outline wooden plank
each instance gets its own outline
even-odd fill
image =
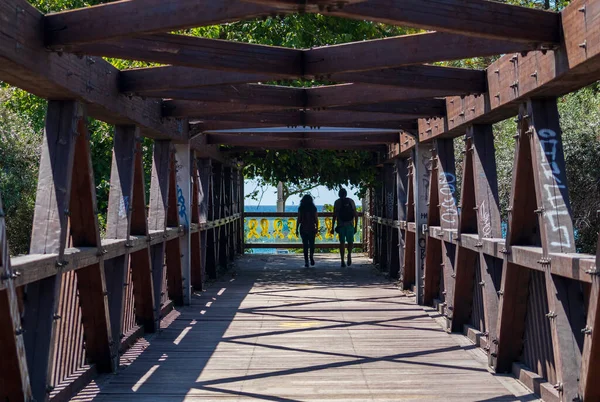
[[[87,102],[89,116],[114,124],[138,124],[144,129],[147,136],[180,139],[187,136],[187,126],[180,124],[176,121],[162,121],[160,104],[152,100],[146,101],[139,98],[131,98],[119,96],[118,79],[118,70],[99,58],[85,58],[81,59],[74,55],[48,52],[44,45],[40,31],[43,15],[25,0],[5,0],[0,5],[0,18],[4,22],[0,28],[0,33],[4,39],[0,43],[0,79],[10,84],[21,88],[41,97],[49,99],[78,99]]]
[[[167,242],[165,251],[166,255],[167,287],[169,297],[174,303],[177,306],[183,305],[182,270],[181,261],[180,240],[178,238]],[[179,228],[179,215],[178,206],[175,152],[174,147],[171,147],[169,167],[168,201],[167,216],[167,226]]]
[[[433,32],[366,41],[316,48],[306,51],[304,57],[305,68],[304,72],[305,76],[320,76],[337,73],[386,69],[415,64],[421,64],[462,59],[481,56],[488,56],[525,51],[535,49],[535,45],[513,42],[509,40],[499,40],[474,38],[461,35],[437,32]],[[407,49],[399,53],[398,49]],[[361,54],[360,58],[355,56]]]
[[[216,25],[241,19],[258,17],[271,14],[271,8],[242,3],[234,0],[227,0],[216,2],[209,0],[180,0],[168,3],[158,0],[145,1],[143,5],[136,1],[126,0],[91,7],[87,7],[46,15],[44,21],[46,34],[45,39],[48,44],[55,47],[71,44],[92,42],[111,39],[145,33],[164,32],[209,25]],[[107,20],[112,22],[106,25]]]
[[[483,38],[505,39],[524,42],[555,43],[559,41],[559,17],[557,13],[493,2],[478,0],[459,1],[455,0],[431,0],[424,6],[420,0],[372,0],[351,4],[346,4],[340,7],[321,8],[321,12],[341,17],[373,21],[393,25],[407,26],[422,29],[456,33]],[[282,8],[287,11],[290,2],[286,0],[248,0],[255,3]],[[311,4],[323,4],[320,0],[303,2],[304,9]]]
[[[85,349],[88,362],[96,365],[96,370],[100,373],[112,372],[115,368],[111,348],[113,342],[110,324],[109,310],[105,277],[104,263],[101,259],[98,263],[83,268],[76,271],[77,283],[85,341]],[[89,138],[85,119],[79,119],[77,129],[78,136],[76,140],[69,208],[71,243],[72,247],[96,247],[100,253],[101,243],[97,212],[96,189],[92,164]]]
[[[417,144],[412,155],[413,167],[414,200],[415,208],[414,212],[415,228],[415,260],[416,258],[415,273],[416,295],[418,304],[424,304],[423,290],[424,282],[422,277],[425,275],[426,255],[426,240],[427,238],[425,230],[428,223],[428,211],[430,179],[432,166],[431,161],[432,155],[430,147],[424,144]]]
[[[62,47],[64,51],[89,55],[142,61],[181,66],[249,73],[270,73],[285,76],[292,79],[302,74],[302,51],[288,48],[252,44],[182,35],[159,33],[119,39],[108,42],[86,44]]]
[[[22,334],[22,326],[18,298],[13,279],[15,272],[11,267],[8,243],[6,232],[6,224],[2,201],[0,196],[0,282],[7,284],[5,289],[0,290],[0,327],[0,353],[3,357],[0,361],[0,399],[11,400],[28,400],[32,398],[24,341]]]
[[[346,110],[377,113],[395,113],[419,115],[429,117],[445,115],[445,109],[446,105],[444,100],[438,99],[419,99],[415,100],[384,102],[360,105],[350,105],[331,108],[328,110]]]
[[[191,233],[190,244],[190,251],[191,255],[190,262],[190,267],[191,277],[190,282],[193,289],[202,291],[204,278],[202,274],[200,232]],[[200,204],[199,200],[200,196],[200,173],[197,159],[193,153],[191,164],[191,201],[190,205],[191,209],[191,223],[195,224],[199,224],[200,216]]]
[[[440,221],[442,229],[458,229],[458,223],[459,219],[456,204],[456,178],[453,140],[436,140],[436,147],[438,163],[437,164],[437,176],[433,176],[432,180],[437,179],[440,215]]]
[[[40,165],[30,253],[41,254],[56,254],[56,264],[62,264],[68,233],[68,215],[74,160],[75,143],[79,121],[83,119],[83,109],[81,104],[71,101],[50,101],[48,105]],[[33,396],[36,400],[45,400],[53,364],[56,322],[55,317],[60,288],[61,271],[55,275],[31,284],[27,286],[23,320],[24,338]]]

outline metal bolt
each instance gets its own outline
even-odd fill
[[[581,48],[586,48],[587,46],[587,40],[584,40],[584,42],[580,43],[578,46]]]
[[[555,312],[551,311],[550,312],[546,314],[546,317],[550,319],[553,319],[557,317],[557,314]]]
[[[21,335],[25,332],[23,328],[21,327],[20,327],[16,329],[15,334],[16,336],[20,336]]]
[[[501,296],[505,293],[502,291],[498,291],[496,292],[498,296]]]
[[[532,76],[530,77],[537,78],[538,74],[537,70],[529,76]]]
[[[558,391],[561,392],[563,391],[563,384],[559,382],[559,383],[554,384],[553,387],[554,388]]]
[[[484,286],[486,284],[484,283],[486,282],[483,281],[479,282],[479,284],[480,286]]]
[[[588,326],[587,326],[581,330],[581,334],[582,333],[586,335],[591,335],[592,333],[592,329]]]
[[[62,318],[59,314],[55,314],[54,316],[53,314],[53,319],[56,320],[60,320]]]

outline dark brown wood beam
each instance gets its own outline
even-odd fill
[[[286,77],[282,75],[270,74],[254,74],[217,70],[211,70],[199,68],[175,66],[162,66],[156,67],[122,70],[119,72],[119,85],[122,92],[144,95],[152,95],[152,92],[170,90],[175,90],[217,85],[255,83],[285,79]]]
[[[328,109],[326,110],[347,110],[364,112],[383,113],[402,113],[420,115],[424,117],[445,116],[446,110],[446,103],[445,99],[428,99],[426,100],[417,100],[401,101],[382,103],[363,105],[355,105],[345,106]]]
[[[225,102],[212,102],[168,99],[163,101],[163,113],[165,116],[178,117],[190,116],[196,118],[200,118],[226,114],[239,113],[274,112],[284,110],[289,110],[290,106],[283,106],[264,104],[241,103]]]
[[[331,140],[346,140],[379,143],[390,143],[399,142],[400,134],[391,132],[358,132],[346,131],[334,132],[316,130],[312,131],[302,131],[262,132],[216,132],[208,133],[209,137],[223,139],[227,137],[260,139],[265,140],[296,140],[300,139]]]
[[[202,120],[209,121],[233,121],[263,124],[275,124],[279,126],[310,127],[335,126],[339,124],[379,122],[409,120],[416,120],[417,116],[410,114],[372,113],[366,112],[344,111],[328,111],[318,112],[310,111],[306,112],[302,111],[275,111],[273,112],[237,113],[205,116]]]
[[[429,0],[425,3],[421,0],[369,0],[357,4],[343,5],[339,7],[321,7],[321,12],[341,17],[373,21],[393,25],[407,26],[424,29],[449,32],[485,38],[504,39],[523,42],[548,43],[555,43],[559,42],[560,28],[559,15],[554,12],[544,11],[483,0]],[[246,1],[274,7],[286,11],[292,11],[288,0],[247,0]],[[318,4],[322,1],[308,1],[302,3],[302,7]],[[300,7],[296,1],[296,10]]]
[[[305,76],[321,76],[335,73],[374,70],[399,67],[409,65],[455,60],[483,56],[489,56],[517,52],[535,50],[536,44],[520,43],[511,41],[469,37],[462,35],[438,32],[426,33],[323,47],[307,50],[305,54]]]
[[[275,11],[268,7],[244,3],[237,0],[178,0],[174,1],[154,0],[126,0],[91,7],[87,7],[46,15],[43,20],[46,34],[46,41],[48,45],[59,47],[63,45],[100,41],[146,33],[161,32],[166,32],[195,27],[220,24],[255,17],[269,15]]]
[[[282,127],[282,124],[272,123],[240,122],[238,121],[222,121],[199,120],[190,122],[190,137],[205,132],[220,130],[233,130],[242,129],[265,128],[273,128]],[[413,133],[417,132],[417,120],[408,121],[396,120],[397,121],[373,122],[354,122],[337,124],[336,127],[343,128],[358,128],[374,130],[381,129],[401,130]]]
[[[307,107],[312,108],[333,107],[337,107],[399,101],[433,98],[446,96],[450,92],[454,92],[448,90],[404,88],[365,84],[341,84],[336,85],[317,87],[306,89],[307,97]]]
[[[233,104],[262,105],[267,105],[291,108],[303,108],[306,104],[306,95],[304,90],[300,88],[254,84],[241,84],[239,85],[232,85],[210,86],[201,88],[157,91],[153,92],[149,96],[161,98],[166,98],[186,100],[196,100],[208,102],[221,102]]]
[[[403,87],[408,88],[433,89],[455,91],[460,92],[456,95],[467,94],[482,93],[486,91],[486,76],[485,71],[427,65],[413,65],[400,67],[358,72],[342,73],[335,73],[322,77],[336,82],[361,83]]]
[[[436,89],[454,91],[455,95],[482,93],[486,91],[486,76],[485,71],[426,65],[416,65],[393,68],[360,72],[336,73],[317,78],[342,83],[361,83],[424,89]],[[290,78],[284,75],[262,73],[245,73],[176,66],[163,66],[146,68],[126,70],[120,71],[120,87],[123,92],[149,96],[162,91],[195,88],[215,85],[253,83],[281,80]]]
[[[218,135],[212,134],[207,134],[207,143],[210,145],[217,145],[238,146],[262,148],[281,149],[317,149],[346,150],[350,149],[357,150],[371,150],[381,146],[377,143],[367,143],[356,141],[351,141],[345,140],[341,141],[333,140],[317,140],[313,139],[307,140],[281,140],[233,137],[226,137],[222,138]]]
[[[170,34],[151,34],[105,42],[62,47],[67,52],[132,60],[137,60],[164,64],[239,72],[273,74],[294,78],[302,74],[302,51],[293,49],[195,37],[191,36]]]

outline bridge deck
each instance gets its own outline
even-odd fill
[[[245,257],[237,261],[237,275],[222,278],[201,295],[195,296],[192,306],[172,312],[164,324],[162,332],[151,339],[149,344],[143,340],[121,361],[129,365],[117,374],[99,379],[76,397],[76,401],[132,401],[256,400],[273,401],[402,401],[409,400],[484,401],[535,400],[515,379],[492,375],[486,370],[484,355],[461,336],[446,334],[430,315],[369,266],[364,258],[357,258],[352,268],[341,269],[333,256],[318,256],[317,267],[309,269],[302,268],[301,256],[255,256]]]

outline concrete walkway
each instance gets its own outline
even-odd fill
[[[117,374],[101,378],[73,399],[77,401],[238,401],[242,400],[271,401],[490,401],[537,400],[513,378],[491,375],[486,368],[484,353],[468,343],[463,336],[446,334],[433,318],[369,265],[365,258],[357,258],[351,268],[340,268],[338,260],[332,254],[318,256],[315,268],[305,269],[300,255],[278,256],[256,255],[243,257],[236,262],[236,273],[221,279],[193,299],[193,305],[171,313],[164,323],[162,332],[138,343],[122,360],[126,367]]]

